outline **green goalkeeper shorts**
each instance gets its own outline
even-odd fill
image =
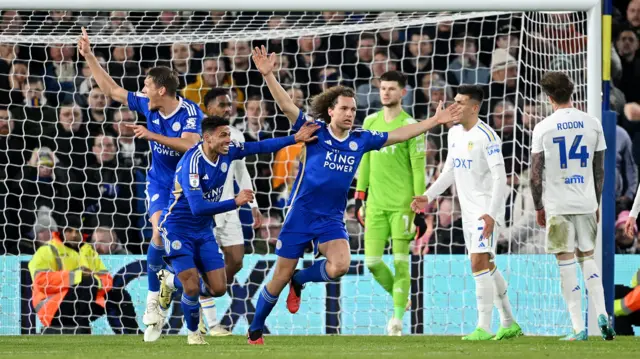
[[[390,211],[373,209],[367,206],[365,213],[365,226],[364,241],[378,241],[382,240],[387,241],[391,238],[396,239],[413,240],[415,235],[415,226],[413,222],[415,214],[411,210],[405,211]]]

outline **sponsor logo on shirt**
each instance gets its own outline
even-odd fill
[[[467,159],[455,158],[453,160],[453,164],[454,168],[460,168],[467,169],[471,169],[472,160]]]
[[[500,153],[500,146],[496,144],[493,144],[487,147],[487,155],[491,156],[491,155],[495,154]]]
[[[173,150],[166,146],[162,144],[155,142],[153,142],[153,151],[157,153],[162,155],[174,157],[178,157],[182,156],[182,154],[174,150]]]
[[[192,188],[193,189],[197,189],[195,188],[199,187],[199,175],[197,174],[190,174],[189,177],[189,183]]]
[[[204,199],[211,202],[218,202],[220,199],[222,195],[223,189],[223,185],[220,186],[212,189],[204,193],[203,194],[203,199]]]
[[[192,130],[196,129],[196,118],[189,118],[188,120],[187,118],[185,129]]]
[[[151,122],[154,124],[159,125],[160,123],[161,122],[157,119],[156,119]]]
[[[473,143],[474,142],[470,141],[469,140],[467,148],[469,152],[473,149]]]
[[[564,183],[568,185],[573,184],[584,184],[584,177],[581,175],[573,175],[569,177],[566,177]]]
[[[355,167],[356,157],[351,155],[340,154],[336,152],[331,152],[327,151],[325,156],[325,160],[323,166],[324,167],[334,171],[349,173],[354,173]]]

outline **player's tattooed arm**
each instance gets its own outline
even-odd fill
[[[531,191],[534,203],[535,210],[539,210],[543,209],[542,194],[543,190],[542,179],[544,167],[544,152],[540,152],[532,154],[532,161],[530,177],[530,181]]]
[[[596,196],[598,204],[600,206],[604,182],[604,157],[605,151],[597,151],[594,153],[593,164],[593,173],[595,185]]]

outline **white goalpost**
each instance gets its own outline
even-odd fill
[[[507,202],[508,225],[499,242],[497,262],[509,284],[509,294],[516,318],[527,335],[561,335],[572,329],[561,293],[555,257],[543,254],[542,230],[536,224],[527,175],[530,162],[530,136],[535,123],[549,114],[549,106],[537,82],[546,71],[567,71],[576,84],[575,105],[602,120],[602,32],[601,0],[447,1],[326,0],[319,3],[283,0],[212,3],[200,0],[112,0],[98,3],[77,0],[5,0],[2,8],[16,10],[0,20],[0,56],[7,64],[7,77],[12,79],[4,89],[0,83],[0,107],[9,110],[15,136],[24,139],[20,148],[8,147],[7,154],[20,154],[23,162],[3,164],[7,191],[0,191],[0,335],[36,334],[42,329],[30,303],[30,279],[26,264],[40,244],[39,230],[55,230],[55,222],[70,214],[82,214],[91,232],[106,227],[118,242],[101,253],[104,264],[131,296],[140,324],[145,309],[144,247],[150,242],[143,189],[149,150],[130,149],[118,121],[125,121],[118,103],[94,100],[90,78],[75,48],[81,26],[87,27],[93,45],[105,67],[127,91],[141,90],[146,69],[160,65],[172,66],[180,74],[181,85],[200,101],[213,83],[231,89],[235,124],[247,137],[281,136],[289,129],[283,128],[279,112],[258,73],[253,70],[248,51],[251,45],[263,45],[279,54],[278,77],[304,107],[309,98],[333,84],[353,87],[358,94],[358,117],[380,110],[373,78],[391,68],[407,74],[410,86],[403,107],[418,120],[427,118],[439,99],[451,102],[458,84],[479,84],[486,87],[482,118],[502,136],[511,193]],[[474,283],[468,258],[459,239],[459,210],[454,192],[445,197],[430,216],[433,225],[428,254],[411,256],[412,306],[404,320],[404,334],[458,335],[472,331],[476,323]],[[349,209],[345,219],[352,247],[352,269],[339,283],[307,286],[300,313],[290,315],[281,299],[266,323],[271,335],[382,335],[394,306],[391,297],[375,281],[364,264],[362,231]],[[274,269],[274,245],[282,222],[281,210],[298,168],[296,151],[247,159],[265,224],[254,232],[244,212],[246,256],[230,295],[216,301],[220,321],[245,335],[259,293]],[[74,204],[59,207],[20,166],[26,166],[35,149],[50,148],[55,166],[67,172],[64,182],[52,182],[64,189]],[[121,179],[105,185],[111,179],[78,175],[93,165],[95,141],[103,132],[110,136],[123,159],[114,170]],[[446,155],[446,128],[427,135],[427,179],[437,176],[439,161]],[[63,131],[62,111],[78,111],[81,130]],[[169,333],[185,333],[176,305],[169,321]],[[595,313],[584,299],[590,334],[599,333]],[[71,146],[71,153],[64,153],[60,138],[82,138],[85,147]],[[94,334],[113,334],[105,317],[92,323]],[[14,74],[23,66],[31,79],[15,88]],[[30,89],[40,81],[41,98],[34,102]],[[598,265],[602,269],[601,240],[596,250]],[[310,253],[299,264],[306,267],[314,259]],[[393,256],[383,257],[392,268]],[[113,208],[104,205],[107,200],[114,202]]]

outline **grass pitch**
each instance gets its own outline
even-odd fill
[[[169,358],[173,359],[242,358],[262,359],[275,358],[321,358],[325,359],[346,358],[396,358],[400,359],[421,357],[438,358],[458,358],[488,359],[505,358],[518,359],[541,358],[584,359],[591,358],[608,359],[639,358],[640,337],[619,337],[615,341],[607,342],[592,336],[588,342],[562,342],[554,337],[523,337],[507,341],[469,342],[461,341],[460,337],[413,336],[399,337],[367,336],[265,336],[266,345],[262,347],[248,346],[244,337],[236,336],[221,338],[206,337],[210,346],[186,346],[186,336],[166,336],[154,343],[144,343],[141,336],[21,336],[17,337],[0,337],[0,358],[70,358],[89,359],[98,358],[143,359]]]

